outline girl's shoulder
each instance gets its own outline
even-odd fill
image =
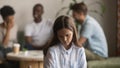
[[[83,50],[84,52],[84,47],[82,46],[76,46],[74,43],[74,48],[77,50]]]
[[[49,51],[57,51],[59,49],[59,45],[55,44],[57,45],[53,45],[53,46],[49,48]]]
[[[76,46],[74,48],[75,53],[76,51],[78,55],[79,53],[80,55],[85,53],[85,51],[84,47],[80,47]]]

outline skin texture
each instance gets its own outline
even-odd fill
[[[34,20],[37,24],[38,23],[42,20],[43,10],[39,5],[37,8],[36,6],[34,13],[33,14]]]
[[[78,13],[78,12],[73,11],[72,14],[75,20],[81,24],[83,24],[83,23],[85,19],[86,15],[85,16],[83,12]],[[86,38],[82,36],[80,36],[79,41],[80,46],[81,45],[85,43],[87,39],[88,38]]]
[[[2,42],[2,43],[4,46],[8,45],[9,37],[11,28],[12,29],[14,25],[14,16],[12,15],[7,17],[4,19],[3,25],[2,23],[1,27],[5,29],[6,29],[6,33],[4,38]]]
[[[65,48],[67,50],[71,47],[71,43],[73,36],[73,32],[70,30],[66,28],[62,28],[64,29],[59,30],[57,33],[58,38]]]
[[[72,13],[73,17],[75,20],[76,21],[80,23],[81,24],[84,22],[85,18],[84,12],[83,14],[82,12],[80,13],[73,11]]]

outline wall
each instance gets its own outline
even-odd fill
[[[103,18],[103,25],[102,25],[104,29],[108,42],[109,48],[109,55],[111,56],[115,56],[116,55],[117,47],[117,0],[104,0],[105,6],[106,4],[107,9]]]
[[[117,26],[118,24],[117,28],[118,26],[117,31],[118,29],[117,37],[118,35],[117,39],[117,43],[118,47],[117,51],[117,55],[120,56],[120,0],[118,0],[118,9],[117,7],[118,11],[117,10],[118,14],[117,12],[118,19],[117,23],[118,21]]]
[[[32,10],[33,6],[37,3],[42,3],[45,9],[45,13],[43,17],[48,18],[50,18],[54,20],[55,19],[55,15],[56,13],[61,7],[66,6],[73,0],[65,0],[65,1],[62,5],[61,0],[0,0],[0,7],[2,7],[4,5],[9,5],[13,6],[16,11],[15,19],[16,17],[15,22],[18,26],[19,24],[19,30],[24,30],[24,26],[27,25],[25,24],[31,22],[33,20],[32,15]],[[116,9],[117,1],[118,0],[85,0],[85,2],[89,7],[89,9],[94,9],[94,8],[98,10],[100,10],[99,7],[100,9],[99,5],[95,4],[91,5],[93,1],[100,1],[104,3],[106,7],[107,8],[105,13],[103,17],[100,16],[100,15],[93,13],[89,12],[90,15],[97,19],[103,28],[106,36],[107,38],[108,43],[109,47],[109,55],[111,56],[115,56],[116,54],[116,48],[117,44],[116,42],[117,36],[116,38],[117,32],[117,26],[116,28],[117,21],[117,17],[116,13],[117,7]],[[63,11],[61,14],[65,14]],[[79,2],[83,0],[78,0]],[[1,18],[0,21],[2,21]],[[89,6],[90,5],[92,6]]]

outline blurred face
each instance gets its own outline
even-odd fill
[[[11,16],[6,17],[4,21],[5,21],[6,24],[11,24],[12,27],[14,24],[14,15],[9,15]]]
[[[64,29],[59,30],[57,33],[58,38],[65,48],[68,49],[70,48],[70,44],[72,40],[73,36],[73,32],[70,30],[66,28],[62,28]]]
[[[85,16],[83,12],[78,13],[78,12],[73,11],[72,13],[73,17],[75,20],[75,21],[80,23],[81,24],[84,22],[85,18]]]
[[[38,5],[35,9],[34,14],[33,15],[35,20],[40,20],[42,16],[43,13],[43,9],[39,6]]]

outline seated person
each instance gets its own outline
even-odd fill
[[[33,8],[33,15],[34,19],[33,22],[32,22],[28,24],[27,25],[25,28],[25,35],[26,43],[25,47],[29,50],[42,50],[45,46],[52,35],[52,25],[53,25],[51,21],[46,19],[42,18],[43,12],[44,14],[44,9],[42,5],[40,4],[36,4]]]
[[[46,51],[45,54],[44,68],[87,68],[86,58],[84,48],[78,44],[78,39],[76,29],[73,21],[72,18],[71,18],[67,16],[61,16],[57,18],[54,24],[53,28],[54,36],[50,44],[50,45],[47,46],[44,51]],[[49,49],[48,50],[48,51],[45,50]]]
[[[13,8],[10,6],[3,6],[0,10],[1,18],[2,16],[3,21],[0,25],[0,60],[4,61],[3,62],[3,64],[6,59],[6,55],[7,53],[12,51],[13,43],[17,42],[17,26],[14,25],[14,16],[15,12]],[[8,62],[6,66],[6,64],[4,66],[8,68],[12,68],[14,67],[10,67],[8,64]],[[15,61],[11,61],[9,62],[13,62]],[[14,63],[10,63],[13,64],[14,66]],[[6,62],[7,62],[6,60],[5,64]]]
[[[17,28],[14,24],[14,16],[15,12],[13,8],[9,6],[4,6],[3,9],[2,7],[0,11],[3,21],[0,25],[0,47],[7,48],[12,48],[13,44],[13,43],[17,42]]]
[[[73,16],[76,21],[77,22],[81,25],[80,36],[79,40],[79,44],[83,45],[86,49],[86,54],[87,60],[102,60],[108,57],[108,50],[106,38],[103,30],[99,23],[92,17],[88,15],[87,10],[87,6],[83,3],[78,3],[74,4],[71,8],[73,11]]]

